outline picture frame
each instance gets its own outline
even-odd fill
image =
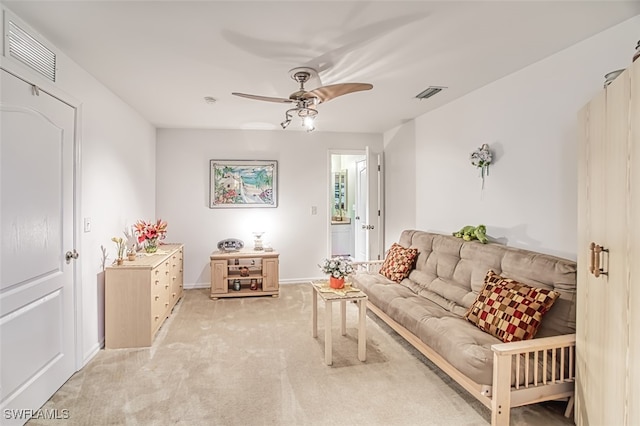
[[[210,160],[210,208],[249,208],[254,207],[273,208],[277,207],[278,167],[277,161],[271,160]]]

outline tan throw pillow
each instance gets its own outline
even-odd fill
[[[395,242],[389,250],[379,273],[393,281],[399,282],[408,276],[414,266],[414,264],[418,254],[418,250],[414,248],[405,248]]]
[[[485,277],[485,285],[465,315],[468,320],[484,331],[505,342],[525,340],[533,338],[537,332],[543,316],[551,307],[561,294],[555,291],[537,288],[526,285],[510,279],[504,278],[490,270]]]

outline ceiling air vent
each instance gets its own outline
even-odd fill
[[[433,96],[438,93],[447,88],[448,87],[435,86],[431,86],[426,89],[414,97],[418,99],[426,99]]]
[[[15,23],[9,19],[8,49],[9,55],[25,64],[55,83],[56,79],[56,54],[47,48]]]

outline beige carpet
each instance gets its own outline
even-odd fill
[[[371,313],[367,319],[367,361],[363,363],[357,360],[357,307],[348,303],[347,336],[341,336],[339,330],[339,309],[334,309],[333,346],[333,366],[324,365],[323,303],[319,303],[319,338],[313,339],[311,332],[311,287],[307,284],[288,284],[281,286],[280,298],[262,297],[210,300],[206,289],[185,291],[185,295],[159,333],[151,348],[137,349],[102,350],[87,366],[73,376],[42,408],[69,410],[69,420],[29,421],[29,425],[366,425],[484,425],[490,423],[490,412],[439,370]],[[534,425],[573,424],[561,415],[565,404],[552,403],[512,409],[512,425]]]

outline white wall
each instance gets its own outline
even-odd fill
[[[416,229],[416,202],[417,192],[422,192],[425,186],[422,177],[422,169],[430,165],[416,166],[415,156],[416,152],[415,122],[412,120],[384,133],[384,162],[385,198],[384,202],[385,208],[385,250],[389,248],[393,243],[398,241],[400,234],[404,229]]]
[[[82,348],[82,363],[86,363],[99,349],[104,337],[104,278],[101,245],[107,249],[109,263],[114,260],[115,246],[110,237],[121,236],[125,226],[133,224],[138,218],[153,217],[155,206],[155,128],[146,120],[61,52],[57,51],[57,81],[53,83],[11,59],[2,59],[2,65],[60,98],[78,107],[79,115],[78,139],[80,146],[79,204],[80,217],[76,218],[80,273],[76,281],[80,302],[78,338]],[[82,233],[82,219],[90,216],[92,224],[91,233]],[[54,46],[42,38],[49,48],[56,50]]]
[[[283,282],[322,276],[317,265],[328,253],[329,207],[330,191],[328,175],[330,168],[328,151],[334,149],[363,149],[368,145],[377,149],[382,149],[382,135],[341,133],[303,132],[284,130],[273,131],[245,130],[199,130],[159,129],[157,135],[157,186],[156,209],[158,216],[168,222],[167,240],[185,243],[185,287],[206,287],[210,285],[209,254],[216,249],[217,242],[225,238],[238,238],[244,241],[246,247],[253,247],[252,230],[266,230],[263,241],[268,241],[280,255],[280,277]],[[210,159],[245,160],[278,160],[278,208],[222,209],[209,209],[209,163]],[[317,206],[317,215],[311,215],[311,206]]]
[[[631,61],[640,26],[640,15],[606,31],[416,119],[413,138],[411,129],[401,128],[385,133],[387,171],[387,235],[397,241],[397,224],[401,222],[411,226],[411,215],[395,205],[408,195],[401,181],[408,177],[394,176],[390,169],[398,170],[403,157],[407,163],[413,161],[410,149],[399,152],[395,164],[391,164],[391,150],[395,144],[409,147],[415,139],[415,182],[416,212],[415,225],[418,229],[449,233],[469,224],[487,224],[489,236],[506,244],[575,259],[577,251],[576,242],[577,177],[576,150],[577,111],[602,88],[605,73],[626,67]],[[482,193],[478,171],[470,165],[469,154],[486,142],[496,155]]]

